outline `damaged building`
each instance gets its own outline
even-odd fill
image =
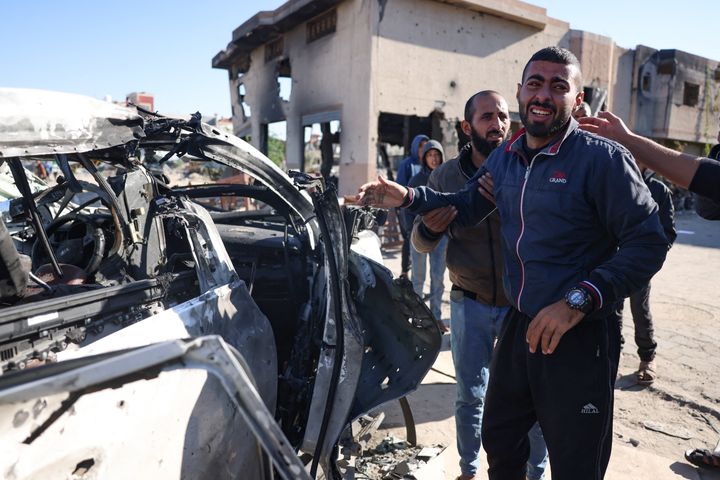
[[[718,115],[720,103],[720,64],[715,61],[673,49],[657,50],[639,45],[633,52],[632,58],[633,86],[631,90],[630,109],[627,115],[628,124],[639,134],[656,139],[672,148],[681,148],[688,153],[697,154],[707,154],[709,146],[714,143],[718,132]]]
[[[408,147],[414,135],[424,133],[442,142],[449,158],[464,141],[458,127],[467,98],[481,89],[495,89],[508,99],[514,128],[518,127],[519,117],[514,96],[525,62],[535,50],[555,44],[574,51],[582,65],[586,98],[595,112],[602,107],[615,111],[639,132],[659,140],[689,142],[696,151],[715,138],[719,74],[716,62],[677,51],[656,51],[642,46],[632,51],[617,46],[611,38],[569,28],[569,23],[547,16],[546,9],[516,0],[289,0],[274,11],[261,11],[234,30],[231,42],[212,59],[212,66],[228,71],[235,134],[246,137],[260,150],[267,151],[270,125],[285,121],[287,169],[306,169],[305,146],[312,132],[321,132],[322,172],[327,175],[335,161],[341,194],[352,194],[382,167],[386,145]],[[674,65],[667,74],[667,61]]]

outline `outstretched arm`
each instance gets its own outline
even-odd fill
[[[480,180],[486,170],[480,169],[474,178],[468,181],[464,189],[455,193],[439,193],[427,187],[406,188],[381,176],[375,181],[361,186],[356,197],[357,202],[363,205],[370,205],[380,208],[402,207],[417,215],[421,215],[442,207],[454,207],[455,221],[458,226],[473,226],[485,218],[496,209],[493,201],[489,200]]]
[[[379,176],[377,181],[367,183],[361,186],[355,200],[362,205],[370,205],[379,208],[386,208],[401,207],[409,194],[409,190],[398,183],[388,180],[384,176]]]
[[[633,155],[635,159],[667,178],[674,183],[684,188],[689,187],[700,165],[700,159],[692,155],[680,153],[662,146],[651,140],[632,133],[620,118],[609,112],[599,112],[597,117],[585,117],[580,120],[580,128],[614,140],[626,147]]]

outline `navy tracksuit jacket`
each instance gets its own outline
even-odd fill
[[[526,434],[536,419],[540,422],[548,447],[554,480],[602,479],[608,462],[612,440],[613,389],[619,356],[619,330],[606,320],[615,302],[646,284],[661,267],[667,251],[667,242],[657,215],[657,208],[629,152],[617,143],[578,129],[573,118],[564,133],[531,159],[526,159],[521,145],[523,130],[495,150],[463,191],[453,194],[439,193],[422,186],[413,190],[409,209],[418,215],[451,203],[459,211],[455,221],[462,225],[474,225],[496,208],[477,192],[477,179],[487,170],[493,175],[494,194],[501,221],[505,263],[504,286],[513,308],[500,336],[493,359],[483,422],[483,443],[488,454],[490,479],[523,479],[528,449]],[[552,355],[530,354],[525,339],[528,323],[543,308],[564,298],[566,291],[581,282],[592,293],[596,310],[563,336],[556,351]]]

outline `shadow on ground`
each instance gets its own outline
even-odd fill
[[[699,478],[702,480],[720,480],[720,469],[714,471],[710,470],[697,468],[686,463],[678,462],[674,462],[670,467],[671,470],[680,477],[693,480]]]
[[[693,213],[680,213],[675,216],[676,228],[678,234],[676,243],[709,248],[719,248],[720,244],[718,243],[717,232],[720,227],[720,222],[716,222],[705,220]]]
[[[422,384],[417,391],[411,394],[408,399],[416,425],[444,420],[454,416],[454,402],[456,394],[456,388],[455,383],[449,383],[453,380],[448,379],[448,383],[432,383]],[[380,408],[386,414],[383,423],[383,428],[392,428],[406,426],[398,400]]]
[[[616,380],[615,387],[616,390],[631,391],[641,391],[647,388],[647,386],[638,384],[636,374],[636,372],[632,372],[632,373],[618,377]]]

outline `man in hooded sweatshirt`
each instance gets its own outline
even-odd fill
[[[423,288],[426,277],[427,258],[430,257],[430,305],[432,313],[438,322],[442,331],[448,330],[441,320],[441,312],[442,296],[444,289],[444,274],[446,265],[445,260],[447,241],[447,237],[442,236],[436,248],[431,253],[421,252],[411,246],[412,267],[412,281],[415,292],[423,298]],[[420,171],[409,180],[408,187],[426,186],[431,173],[444,162],[444,152],[440,143],[435,140],[429,140],[424,146],[421,163],[422,167]],[[404,223],[412,228],[415,215],[406,210],[400,212],[405,218]]]
[[[425,143],[430,139],[425,135],[420,134],[415,136],[411,144],[410,155],[401,161],[399,168],[396,181],[401,185],[406,186],[411,178],[421,171],[420,159]],[[403,214],[398,210],[397,215],[403,241],[401,260],[401,276],[407,278],[411,267],[410,250],[410,235],[412,224],[405,224]]]

